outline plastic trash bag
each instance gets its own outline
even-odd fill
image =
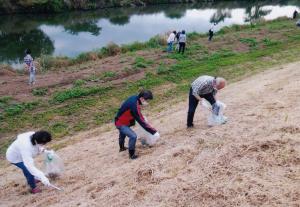
[[[45,150],[44,154],[44,158],[45,172],[46,176],[47,176],[54,179],[62,175],[62,174],[64,170],[64,165],[62,159],[52,150]]]
[[[220,101],[216,101],[216,104],[220,107],[219,114],[220,115],[216,115],[212,113],[212,107],[210,103],[207,100],[203,99],[202,100],[202,105],[210,111],[210,113],[207,118],[208,125],[210,126],[214,126],[224,124],[227,122],[227,117],[223,115],[224,111],[224,110],[226,107],[226,105]]]
[[[140,140],[143,146],[144,145],[153,146],[157,141],[160,137],[159,133],[157,131],[157,133],[153,135],[145,130],[138,122],[136,122],[137,124],[137,128],[136,133],[139,140],[140,138]],[[148,121],[145,116],[144,118],[147,123],[148,123]]]

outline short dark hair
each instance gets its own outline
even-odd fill
[[[185,34],[185,30],[181,30],[183,31],[180,33]]]
[[[25,54],[31,54],[31,51],[28,47],[25,51]]]
[[[174,29],[173,33],[176,34],[176,31]]]
[[[31,142],[33,145],[40,144],[45,144],[51,141],[52,139],[52,137],[50,133],[46,131],[41,130],[36,132],[31,136]]]
[[[146,100],[152,100],[153,99],[153,95],[151,91],[149,90],[143,90],[139,93],[138,97],[141,98],[142,97]]]

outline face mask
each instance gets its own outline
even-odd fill
[[[149,103],[145,100],[140,101],[142,102],[142,106],[147,106]]]

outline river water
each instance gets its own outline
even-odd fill
[[[262,18],[269,20],[284,16],[291,17],[295,10],[299,11],[300,1],[277,1],[259,1],[252,3],[245,1],[219,1],[216,3],[159,5],[134,8],[127,8],[105,9],[93,11],[79,12],[71,12],[47,15],[34,15],[28,14],[18,15],[0,16],[0,63],[7,63],[18,69],[23,58],[25,49],[30,47],[34,57],[38,57],[42,54],[48,54],[56,56],[63,56],[74,57],[83,52],[91,51],[105,46],[110,42],[120,44],[127,44],[136,41],[146,41],[157,34],[165,33],[166,31],[183,29],[187,32],[198,32],[203,33],[208,31],[214,21],[217,23],[216,30],[234,24],[246,24],[257,19]]]

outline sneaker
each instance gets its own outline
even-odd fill
[[[138,156],[137,155],[134,155],[130,156],[130,160],[131,158],[133,160],[138,158]]]
[[[125,147],[123,147],[119,149],[119,152],[125,151],[129,148]]]
[[[36,187],[30,191],[32,192],[30,193],[34,194],[42,192],[38,187]]]

